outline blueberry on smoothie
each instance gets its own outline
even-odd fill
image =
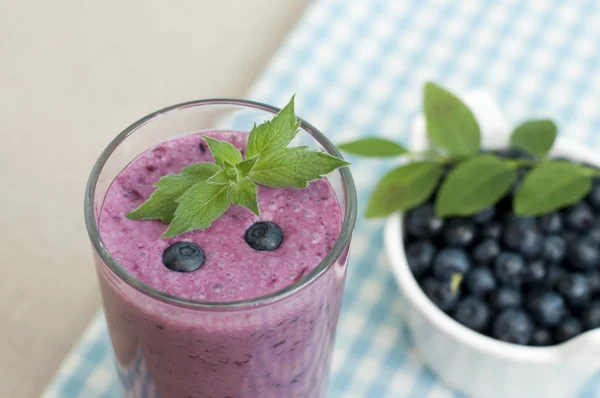
[[[173,244],[163,251],[163,264],[172,271],[181,272],[191,272],[197,270],[204,264],[205,258],[203,250],[196,244],[192,242],[184,242],[180,241]]]
[[[260,251],[272,251],[277,249],[281,244],[283,240],[283,233],[279,226],[271,222],[260,221],[254,224],[247,229],[245,233],[245,241],[252,249]]]

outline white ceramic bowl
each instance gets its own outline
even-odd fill
[[[454,388],[475,397],[495,398],[574,397],[588,379],[600,369],[600,330],[589,331],[565,343],[550,347],[528,347],[502,342],[470,330],[452,319],[435,306],[426,296],[417,283],[408,266],[403,245],[403,214],[395,214],[388,219],[385,234],[386,250],[405,302],[407,320],[415,344],[426,362],[441,379]],[[482,146],[489,149],[507,147],[510,127],[493,99],[484,92],[470,92],[462,97],[472,109],[482,128]],[[600,158],[587,148],[559,137],[555,145],[554,154],[600,166]],[[415,121],[410,142],[411,148],[417,150],[426,149],[429,144],[426,138],[424,120],[422,116]]]

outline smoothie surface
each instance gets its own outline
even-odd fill
[[[170,173],[179,173],[184,166],[201,161],[212,162],[213,158],[202,137],[205,133],[214,138],[230,142],[244,153],[248,133],[225,131],[215,131],[181,136],[164,142],[140,155],[121,172],[109,188],[100,215],[99,228],[102,240],[116,261],[139,280],[162,291],[182,298],[211,302],[221,302],[251,299],[273,293],[299,280],[317,266],[330,251],[341,230],[341,215],[337,198],[326,179],[315,180],[305,189],[284,189],[259,186],[258,195],[261,218],[242,207],[233,206],[206,230],[190,232],[166,239],[160,238],[168,226],[158,221],[135,221],[127,218],[126,214],[144,202],[152,193],[159,178]],[[201,269],[188,273],[171,271],[162,262],[163,251],[176,241],[196,242],[204,251],[206,259]],[[275,222],[284,232],[283,244],[274,251],[257,251],[250,248],[243,238],[247,228],[259,220]]]

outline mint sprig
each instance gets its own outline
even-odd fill
[[[585,197],[592,187],[592,178],[600,176],[600,170],[583,165],[550,159],[547,155],[555,141],[558,127],[551,120],[545,119],[527,121],[516,127],[511,134],[510,147],[530,155],[530,159],[504,157],[492,152],[486,153],[480,149],[481,139],[480,127],[472,112],[464,102],[447,90],[429,81],[424,88],[424,112],[428,137],[434,148],[423,153],[412,153],[396,142],[376,137],[365,138],[339,145],[340,149],[356,155],[385,158],[399,156],[406,158],[407,163],[396,168],[382,178],[375,188],[368,205],[366,216],[372,218],[386,216],[396,211],[412,209],[427,201],[436,190],[443,168],[449,168],[438,189],[435,201],[436,213],[440,216],[465,216],[474,214],[494,204],[513,190],[513,211],[518,215],[538,215],[550,212],[575,203]],[[518,174],[525,174],[519,181]]]
[[[304,188],[311,181],[321,178],[335,170],[349,165],[347,161],[318,150],[311,150],[307,147],[287,147],[299,131],[300,123],[297,119],[294,109],[294,96],[289,103],[271,120],[254,126],[249,135],[245,160],[240,151],[229,142],[218,140],[208,136],[203,136],[215,160],[215,163],[203,162],[189,165],[178,174],[170,174],[161,178],[155,185],[157,189],[146,202],[127,214],[128,218],[135,220],[158,220],[170,224],[162,237],[170,237],[193,230],[206,229],[229,209],[231,204],[242,206],[260,217],[260,210],[258,204],[258,184],[275,188]]]

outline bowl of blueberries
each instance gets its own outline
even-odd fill
[[[406,212],[389,216],[385,234],[386,250],[402,296],[408,325],[415,345],[428,365],[448,384],[464,393],[477,397],[575,397],[587,381],[600,370],[600,178],[596,178],[586,197],[566,207],[539,216],[517,216],[510,205],[514,189],[494,205],[468,217],[438,217],[434,209],[435,193],[430,200]],[[519,159],[528,157],[524,152],[509,148],[510,127],[492,97],[484,92],[469,92],[462,97],[480,124],[482,147],[502,157]],[[560,136],[552,147],[551,156],[600,168],[600,158],[588,148]],[[421,115],[414,123],[410,141],[411,150],[426,150],[429,146],[424,119]]]

